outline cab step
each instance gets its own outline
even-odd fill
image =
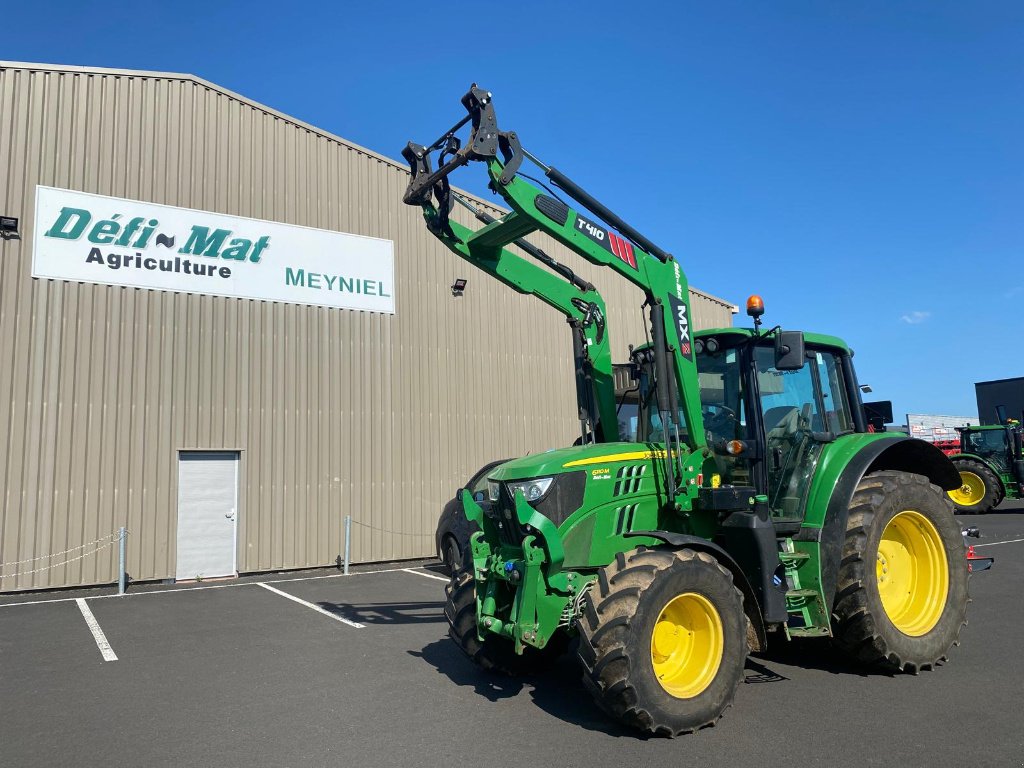
[[[784,568],[787,584],[786,599],[787,611],[790,617],[784,628],[788,637],[818,637],[831,635],[829,616],[822,599],[820,590],[813,588],[818,582],[817,568],[812,566],[810,552],[796,550],[793,540],[788,537],[780,541],[779,559]]]

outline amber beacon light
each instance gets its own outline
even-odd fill
[[[765,312],[763,299],[758,295],[752,295],[747,299],[746,306],[746,313],[751,317],[756,319],[761,317]]]

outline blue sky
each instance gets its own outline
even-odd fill
[[[113,3],[39,2],[6,7],[2,59],[190,72],[395,158],[408,139],[431,140],[459,114],[458,98],[474,80],[495,93],[503,127],[516,129],[528,149],[564,171],[676,256],[694,285],[740,304],[754,291],[765,297],[768,323],[837,334],[854,346],[861,381],[873,385],[875,397],[893,399],[895,412],[976,414],[973,382],[1023,375],[1016,308],[1024,301],[1024,4],[1013,2],[786,2],[523,2],[481,5],[422,3]]]

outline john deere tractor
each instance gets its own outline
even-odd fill
[[[987,426],[968,426],[958,428],[961,443],[960,452],[950,456],[960,475],[961,482],[958,488],[949,491],[949,496],[960,512],[972,514],[989,512],[1006,498],[1021,499],[1024,486],[1024,455],[1021,422],[1006,418],[1004,409],[996,408],[999,424]]]
[[[943,661],[965,621],[968,576],[962,538],[945,491],[961,487],[960,475],[942,452],[921,440],[867,430],[850,348],[837,337],[762,326],[763,303],[754,296],[747,306],[754,326],[692,332],[687,281],[680,263],[557,169],[526,151],[515,132],[500,130],[490,93],[474,85],[461,101],[468,114],[429,146],[410,142],[403,152],[412,173],[403,201],[422,208],[428,229],[459,256],[523,293],[534,294],[566,314],[573,332],[581,426],[581,444],[507,461],[490,471],[486,498],[461,492],[464,515],[480,529],[472,536],[465,569],[452,577],[445,611],[453,641],[481,668],[508,674],[539,670],[576,637],[585,686],[610,715],[647,733],[672,736],[713,724],[734,699],[748,653],[794,637],[832,638],[841,651],[866,664],[914,673]],[[533,232],[545,233],[590,262],[635,285],[650,329],[649,340],[632,348],[630,367],[640,392],[636,441],[624,443],[617,431],[603,308],[595,291],[525,240]],[[486,166],[491,187],[512,210],[496,220],[473,211],[484,225],[475,231],[450,219],[451,203],[468,203],[448,186],[451,172],[476,161]]]

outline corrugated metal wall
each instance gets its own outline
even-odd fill
[[[418,211],[400,203],[407,176],[402,166],[189,76],[0,63],[0,214],[20,216],[22,238],[0,240],[0,557],[6,574],[42,568],[38,573],[0,579],[0,591],[111,582],[117,565],[115,547],[51,568],[90,549],[85,544],[128,525],[128,573],[137,580],[174,575],[178,451],[191,448],[241,451],[238,567],[242,572],[330,564],[341,550],[343,514],[374,528],[354,526],[353,561],[376,561],[431,555],[433,530],[442,503],[484,461],[568,443],[575,434],[570,338],[560,315],[535,300],[519,296],[461,262],[427,234]],[[39,184],[386,238],[395,241],[396,316],[30,278],[34,192]],[[537,242],[598,283],[607,299],[618,359],[625,359],[627,342],[643,338],[636,290],[584,264],[551,242]],[[698,292],[693,299],[697,327],[731,325],[731,305]],[[448,287],[457,275],[471,280],[464,298],[452,299]],[[75,547],[69,554],[13,566],[13,562]]]

